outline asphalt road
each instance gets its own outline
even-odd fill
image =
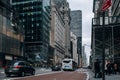
[[[3,69],[1,73],[3,74],[1,75],[0,76],[0,80],[88,80],[88,75],[89,75],[87,70],[85,69],[79,69],[75,71],[51,71],[51,69],[40,68],[36,68],[36,72],[34,76],[31,76],[27,75],[23,77],[14,76],[8,77],[6,77],[3,71]]]
[[[4,74],[4,69],[2,67],[0,70],[0,80],[13,80],[15,78],[23,78],[21,77],[20,77],[13,75],[10,77],[6,77],[5,72]],[[35,75],[48,73],[52,72],[51,69],[41,68],[35,68],[36,72],[35,71]],[[25,77],[30,77],[30,75],[26,75]]]
[[[87,77],[86,73],[82,73],[78,71],[62,71],[60,72],[55,72],[47,74],[42,75],[38,75],[27,77],[16,79],[13,80],[86,80],[87,78]]]

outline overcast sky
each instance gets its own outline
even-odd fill
[[[93,14],[92,10],[93,8],[93,0],[67,0],[69,3],[71,10],[81,10],[82,12],[82,43],[84,44],[91,45],[91,29]],[[87,50],[84,51],[88,54],[90,53],[90,50],[85,51]],[[88,48],[88,46],[85,46],[85,49],[88,49],[91,47]]]

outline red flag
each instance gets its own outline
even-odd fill
[[[111,0],[104,0],[102,7],[102,11],[104,11],[108,9],[111,5]]]

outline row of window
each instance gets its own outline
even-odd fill
[[[16,34],[15,31],[15,26],[14,28],[10,19],[10,16],[12,12],[6,8],[4,7],[0,7],[0,52],[12,54],[17,55],[21,55],[20,52],[22,52],[21,49],[22,51],[21,47],[22,49],[21,45],[22,47],[21,41],[22,41],[24,40],[20,40],[23,39],[23,35],[21,35],[21,33]],[[17,28],[20,29],[20,27],[16,26]],[[18,29],[18,32],[20,31]],[[17,25],[17,23],[15,24]]]
[[[13,54],[20,55],[21,50],[20,52],[20,46],[22,46],[19,41],[13,38],[9,37],[5,36],[7,35],[1,34],[0,33],[1,38],[0,36],[0,52],[9,53]],[[9,45],[8,46],[8,44],[9,44]]]

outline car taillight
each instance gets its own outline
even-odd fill
[[[21,66],[15,66],[15,68],[21,68]]]

